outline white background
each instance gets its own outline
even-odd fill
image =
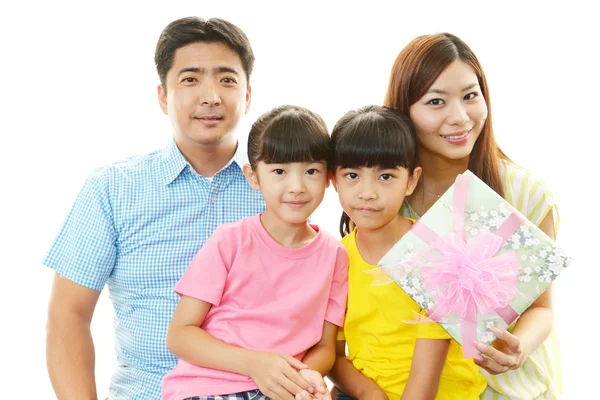
[[[158,107],[156,95],[157,77],[153,63],[154,48],[160,32],[171,20],[190,15],[227,18],[241,27],[251,39],[256,57],[251,111],[240,130],[240,138],[260,113],[283,103],[299,104],[321,113],[330,127],[349,109],[382,102],[391,66],[399,50],[417,35],[446,31],[459,35],[476,52],[487,73],[497,140],[510,157],[546,180],[556,196],[562,217],[558,241],[576,260],[558,280],[555,299],[564,371],[564,399],[595,398],[598,351],[598,269],[597,200],[597,152],[599,79],[597,15],[581,2],[499,2],[496,8],[485,2],[347,2],[241,3],[216,1],[137,3],[84,2],[69,4],[57,2],[3,2],[0,8],[0,146],[1,218],[0,285],[2,352],[0,375],[2,398],[54,398],[45,367],[45,316],[52,273],[40,264],[89,172],[97,166],[164,147],[171,133],[170,124]],[[92,326],[96,347],[98,392],[105,397],[115,359],[113,350],[112,309],[106,293],[102,293]],[[340,208],[331,189],[313,219],[329,231],[336,233]]]

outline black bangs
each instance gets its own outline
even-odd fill
[[[383,106],[368,106],[357,110],[350,111],[340,119],[333,130],[332,137],[333,155],[331,161],[331,169],[344,168],[373,167],[391,168],[402,167],[408,169],[411,174],[417,164],[416,139],[413,126],[408,117],[401,114],[397,111]]]
[[[268,164],[299,162],[309,162],[322,161],[327,162],[330,156],[330,150],[329,135],[325,124],[321,117],[307,110],[295,107],[281,112],[266,126],[261,138],[261,144],[256,156],[256,162],[261,161]]]

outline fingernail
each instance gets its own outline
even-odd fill
[[[487,349],[487,345],[484,344],[480,342],[475,342],[475,346],[476,346],[478,350],[482,351],[486,349]]]

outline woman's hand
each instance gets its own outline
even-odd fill
[[[491,374],[495,375],[503,373],[509,370],[517,369],[521,367],[526,359],[520,339],[516,336],[507,331],[492,327],[491,330],[496,335],[497,339],[493,345],[493,347],[476,341],[476,348],[481,352],[480,359],[475,358],[473,362]]]

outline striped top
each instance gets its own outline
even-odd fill
[[[488,386],[485,392],[481,395],[481,399],[488,400],[514,400],[518,399],[547,400],[560,399],[562,386],[557,342],[554,330],[551,335],[537,350],[532,353],[520,369],[512,370],[500,375],[492,375],[480,368],[481,373],[488,380]],[[504,196],[506,200],[538,227],[549,212],[554,212],[555,237],[558,231],[559,217],[554,199],[550,190],[543,180],[538,179],[527,170],[508,161],[502,160],[500,164],[500,174],[504,184]],[[406,217],[416,219],[420,218],[405,200],[400,212]]]

